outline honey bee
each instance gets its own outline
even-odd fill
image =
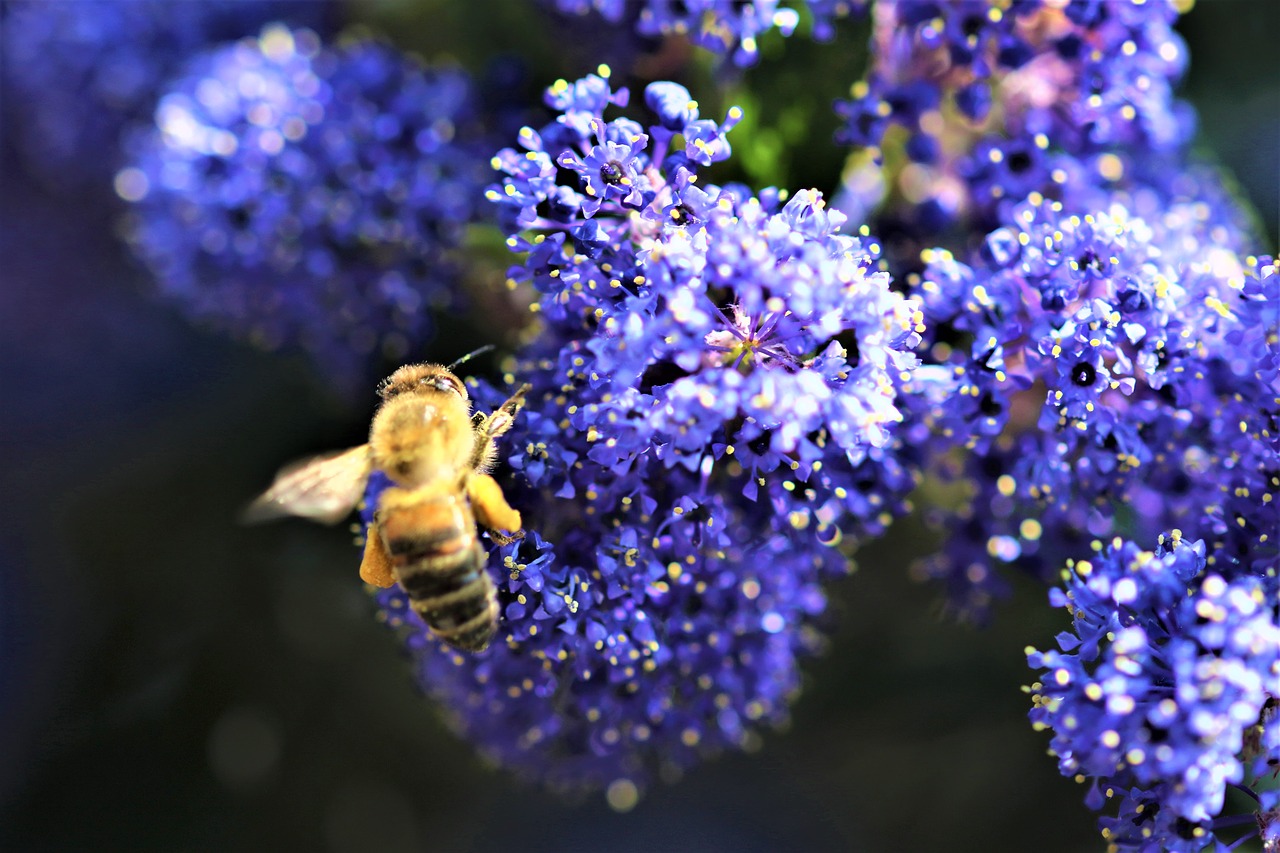
[[[402,367],[381,383],[377,391],[382,400],[373,418],[368,443],[284,468],[271,486],[245,513],[250,522],[289,514],[332,524],[347,516],[361,499],[372,471],[381,471],[394,483],[381,493],[367,536],[360,571],[362,580],[379,587],[402,586],[413,608],[438,638],[465,651],[477,652],[487,648],[496,631],[499,611],[496,588],[485,567],[487,555],[478,538],[477,522],[501,545],[523,538],[521,514],[507,503],[500,487],[488,471],[497,456],[496,440],[510,429],[528,391],[527,383],[491,414],[473,413],[466,388],[450,368],[456,365],[417,364]]]

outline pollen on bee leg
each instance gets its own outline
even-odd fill
[[[489,474],[475,474],[468,482],[468,496],[479,522],[491,530],[519,531],[522,527],[521,514],[507,503],[498,483]]]
[[[395,580],[392,571],[390,558],[385,548],[382,537],[376,529],[371,528],[366,535],[365,547],[359,573],[362,580],[366,583],[381,588],[388,588],[395,584]]]

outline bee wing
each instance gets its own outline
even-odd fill
[[[288,515],[303,517],[329,524],[337,523],[349,514],[363,495],[372,467],[368,444],[300,461],[281,470],[271,487],[248,507],[243,514],[243,522],[252,523]]]

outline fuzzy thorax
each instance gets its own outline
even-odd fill
[[[400,486],[414,488],[440,480],[455,481],[468,467],[474,443],[469,403],[456,393],[423,388],[414,392],[397,396],[387,401],[375,416],[369,435],[374,467],[383,471]]]

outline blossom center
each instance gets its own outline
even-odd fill
[[[768,312],[752,317],[735,304],[732,309],[732,320],[717,308],[717,312],[725,324],[725,328],[706,333],[704,340],[711,349],[722,354],[717,361],[722,364],[745,370],[771,359],[794,362],[795,358],[787,349],[784,336],[779,333],[783,312]]]
[[[606,184],[613,185],[617,185],[623,183],[624,171],[620,163],[616,161],[609,161],[600,167],[600,174],[601,178]]]

